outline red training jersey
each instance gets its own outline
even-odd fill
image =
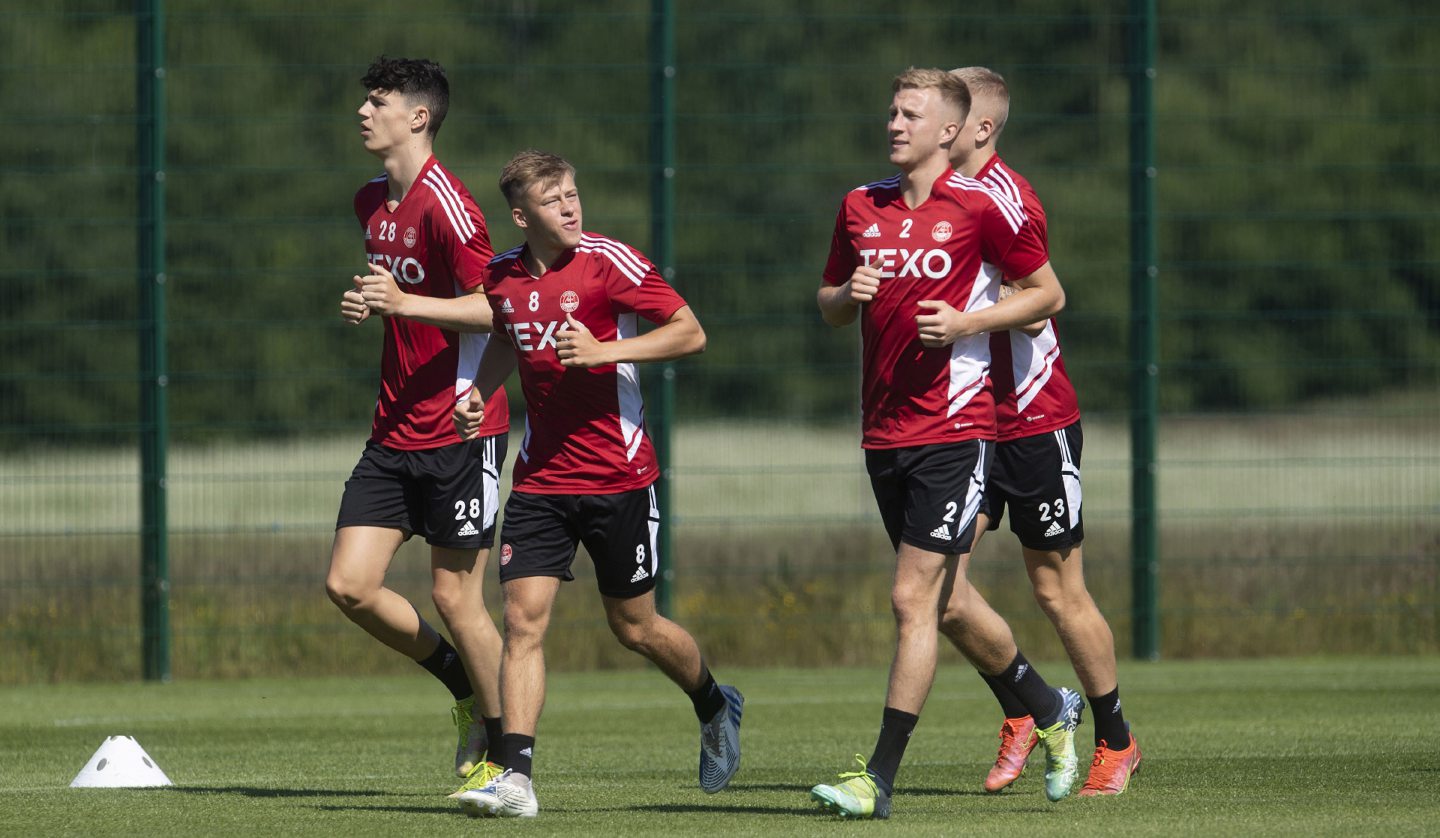
[[[1079,420],[1080,414],[1076,393],[1066,372],[1060,349],[1055,321],[1049,319],[1040,335],[1032,337],[1019,330],[991,334],[992,369],[999,441],[1019,439],[1063,428]],[[1047,223],[1044,209],[1030,183],[1004,163],[999,156],[992,156],[976,175],[976,179],[1006,196],[1022,207],[1029,222],[1048,244]],[[1007,272],[1007,278],[1018,278]]]
[[[514,465],[513,490],[539,494],[613,494],[648,487],[659,477],[654,448],[644,432],[642,399],[637,368],[632,362],[588,368],[562,367],[557,354],[557,332],[565,326],[567,314],[583,324],[602,342],[638,336],[638,317],[661,324],[687,304],[660,276],[650,260],[626,244],[591,233],[583,233],[580,245],[562,255],[541,277],[532,276],[523,262],[524,245],[496,256],[486,272],[485,288],[495,315],[496,333],[513,346],[527,406],[525,434]]]
[[[906,206],[897,176],[852,190],[841,203],[823,282],[836,287],[848,281],[857,265],[876,265],[884,275],[876,298],[862,307],[862,446],[873,450],[996,437],[995,408],[989,380],[990,355],[988,334],[960,338],[949,346],[931,349],[922,346],[915,317],[932,310],[919,307],[920,300],[942,300],[962,311],[976,311],[995,304],[1003,274],[1029,276],[1049,259],[1044,240],[1027,222],[1020,208],[993,188],[947,169],[933,185],[930,196],[915,210]]]
[[[485,266],[493,254],[483,216],[464,184],[430,156],[406,195],[392,211],[388,204],[388,178],[384,174],[366,183],[355,195],[354,209],[364,231],[367,261],[390,269],[403,292],[446,298],[456,297],[481,285]],[[462,334],[402,318],[383,317],[384,338],[379,389],[370,438],[375,442],[399,450],[423,450],[459,443],[452,416],[458,397],[466,393],[489,334]],[[508,401],[500,388],[487,405],[482,435],[506,433],[509,424]],[[463,389],[459,389],[458,372],[467,380]]]

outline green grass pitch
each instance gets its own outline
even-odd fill
[[[686,699],[654,670],[553,674],[537,749],[536,768],[541,817],[530,823],[469,821],[445,796],[457,783],[446,771],[454,749],[444,691],[424,675],[375,679],[284,679],[0,688],[0,835],[467,835],[517,829],[533,835],[837,835],[872,831],[910,835],[1432,835],[1440,816],[1440,658],[1327,659],[1122,663],[1122,697],[1145,754],[1144,770],[1124,797],[1048,804],[1042,796],[1039,753],[1015,789],[994,797],[978,790],[995,748],[999,714],[980,680],[957,666],[943,667],[901,770],[892,821],[846,824],[819,812],[807,799],[810,785],[828,780],[872,746],[885,689],[883,669],[719,669],[746,693],[743,766],[729,790],[711,797],[696,787],[697,727]],[[107,734],[133,734],[176,785],[156,790],[69,789],[68,784]],[[1073,683],[1068,668],[1040,665],[1051,681]],[[1091,734],[1088,712],[1079,739],[1088,745]]]

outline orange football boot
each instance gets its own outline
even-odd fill
[[[1117,795],[1123,793],[1129,787],[1132,777],[1139,772],[1142,756],[1136,739],[1131,734],[1128,748],[1119,751],[1110,749],[1104,741],[1096,748],[1088,777],[1078,796]]]
[[[996,793],[1007,787],[1022,775],[1029,756],[1038,743],[1033,717],[1028,716],[1005,720],[999,732],[1000,746],[995,763],[985,779],[984,788],[988,793]]]

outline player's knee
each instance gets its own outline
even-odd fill
[[[890,610],[901,621],[908,619],[913,619],[923,611],[935,611],[935,604],[933,596],[926,596],[926,592],[918,586],[908,585],[896,585],[890,592]]]
[[[326,580],[326,592],[331,601],[343,611],[347,613],[352,613],[362,610],[365,599],[363,592],[344,577],[332,573]]]
[[[646,649],[650,633],[646,622],[630,619],[620,615],[611,615],[608,620],[609,627],[615,637],[625,648],[638,652],[642,652]]]
[[[454,618],[464,614],[467,603],[462,591],[458,586],[451,586],[437,585],[432,591],[431,598],[438,614],[448,623]]]
[[[931,597],[927,597],[918,592],[897,590],[892,593],[892,611],[898,625],[902,627],[911,626],[927,626],[929,631],[934,631],[938,618],[936,606]]]
[[[649,648],[648,635],[636,628],[628,626],[614,631],[615,637],[625,648],[638,653],[645,654]]]
[[[1088,593],[1083,587],[1077,588],[1056,583],[1041,583],[1035,585],[1033,590],[1034,598],[1041,609],[1053,622],[1067,615],[1076,615],[1083,612],[1087,613],[1095,607]]]
[[[1040,608],[1052,622],[1071,610],[1073,604],[1063,587],[1056,585],[1037,585],[1034,589],[1034,597]]]
[[[537,647],[542,644],[549,615],[513,605],[507,605],[504,614],[504,642],[507,647],[524,648]]]

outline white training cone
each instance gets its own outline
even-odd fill
[[[71,783],[72,788],[89,787],[132,788],[171,786],[172,782],[132,736],[108,736]]]

